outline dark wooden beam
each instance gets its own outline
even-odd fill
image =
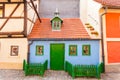
[[[41,23],[41,19],[40,18],[35,6],[32,0],[30,0],[31,3],[34,9],[35,13],[36,13],[40,23]]]
[[[10,17],[10,19],[24,19],[24,17],[18,16],[19,17],[15,16],[14,17]],[[0,17],[0,19],[7,19],[9,17]]]
[[[19,1],[14,2],[16,1],[12,2],[11,0],[6,1],[8,2],[0,2],[0,4],[15,4],[20,3],[24,3],[24,0],[22,1],[17,2]]]
[[[11,0],[8,0],[8,2],[11,2]]]
[[[0,28],[0,30],[4,27],[10,18],[14,13],[19,6],[21,4],[17,4],[17,5],[13,11],[6,20]]]
[[[23,33],[27,38],[27,2],[28,1],[24,0],[24,28]]]
[[[0,4],[19,4],[17,3],[21,4],[22,3],[23,4],[25,2],[0,2]]]
[[[19,34],[20,35],[23,33],[21,32],[0,32],[0,35],[13,35],[11,34],[15,35]]]
[[[29,18],[26,19],[28,20],[32,23],[35,24],[35,22]]]

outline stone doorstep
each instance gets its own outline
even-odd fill
[[[117,73],[118,72],[119,74],[120,70],[120,65],[106,65],[105,68],[105,72],[113,72]]]

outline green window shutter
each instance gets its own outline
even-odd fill
[[[85,56],[90,56],[91,54],[91,46],[88,44],[84,44],[86,45],[82,45],[82,55]]]
[[[40,56],[44,55],[44,46],[42,45],[37,45],[36,48],[36,56]]]
[[[77,45],[69,45],[69,55],[72,56],[77,56]]]

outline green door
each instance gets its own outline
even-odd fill
[[[51,44],[50,47],[50,69],[53,70],[64,70],[64,44]]]

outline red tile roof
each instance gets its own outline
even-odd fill
[[[104,5],[113,6],[120,6],[120,0],[93,0],[96,1]]]
[[[60,31],[52,31],[52,27],[51,24],[50,19],[46,18],[41,19],[42,21],[42,23],[41,23],[37,20],[31,32],[28,37],[28,39],[87,39],[91,37],[89,36],[81,21],[79,18],[75,19],[77,18],[73,19],[74,18],[70,19],[63,19],[63,22],[62,27]]]

